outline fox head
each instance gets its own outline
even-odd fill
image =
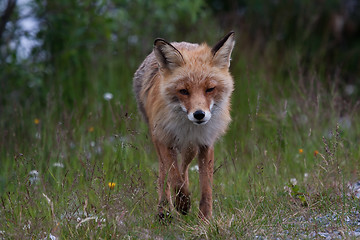
[[[197,125],[204,125],[211,119],[214,114],[225,108],[228,111],[231,92],[233,91],[233,80],[229,72],[230,60],[231,54],[235,43],[234,32],[230,32],[212,48],[204,44],[199,45],[182,42],[183,43],[169,43],[162,39],[156,39],[154,43],[154,52],[158,64],[161,81],[160,92],[174,112],[181,111],[186,113],[188,120]]]

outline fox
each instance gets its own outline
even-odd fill
[[[229,69],[231,56],[235,43],[235,35],[232,30],[211,48],[205,43],[200,44],[184,42],[169,42],[160,38],[155,39],[152,52],[146,57],[134,74],[133,83],[133,90],[136,98],[138,109],[148,126],[152,142],[155,147],[159,162],[157,215],[162,220],[170,216],[174,208],[180,213],[184,215],[188,214],[191,207],[188,172],[190,163],[197,155],[198,161],[201,197],[199,207],[199,218],[209,221],[212,217],[212,192],[214,165],[214,143],[227,131],[231,118],[230,114],[231,96],[234,89],[234,81]]]

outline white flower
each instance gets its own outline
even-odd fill
[[[308,177],[308,173],[304,173],[304,179],[305,181]]]
[[[290,186],[285,185],[284,187],[284,191],[287,192],[289,192],[290,194],[291,190],[289,187]]]
[[[53,240],[58,240],[59,238],[55,236],[50,233],[49,236],[50,239]]]
[[[30,184],[34,184],[38,183],[40,179],[39,178],[39,172],[37,170],[33,170],[29,172],[30,177],[29,178]]]
[[[41,139],[41,135],[40,132],[36,132],[35,137],[37,139]]]
[[[36,170],[33,170],[29,172],[29,175],[36,176],[40,175],[38,174],[40,173]]]
[[[295,178],[291,178],[290,181],[291,184],[295,186],[296,184],[297,186],[297,179]]]
[[[108,92],[106,92],[103,96],[106,101],[110,101],[113,97],[113,94]]]
[[[23,227],[23,230],[26,230],[31,228],[31,222],[29,221],[27,225],[26,223]]]
[[[56,161],[53,165],[53,167],[55,167],[64,168],[64,167],[63,163],[57,162]]]
[[[194,166],[189,169],[192,171],[199,171],[199,166],[197,165]]]

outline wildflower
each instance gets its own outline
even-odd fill
[[[192,171],[197,171],[198,173],[199,169],[199,166],[197,165],[195,165],[189,169]]]
[[[35,135],[36,140],[37,139],[41,139],[41,135],[40,132],[36,132]]]
[[[284,191],[290,193],[291,193],[291,190],[289,186],[285,185],[284,187]]]
[[[117,184],[113,182],[109,182],[108,185],[110,189],[114,189],[114,188],[116,185]]]
[[[113,94],[108,92],[103,95],[103,96],[106,101],[109,101],[113,98]]]
[[[94,127],[89,127],[88,132],[93,132],[94,131]]]
[[[319,153],[319,151],[315,150],[314,153],[315,158]]]
[[[37,126],[40,122],[41,121],[37,118],[36,119],[35,117],[34,122]]]
[[[28,173],[31,175],[38,176],[39,174],[39,172],[37,170],[33,170]]]
[[[55,167],[64,168],[64,167],[63,163],[59,162],[55,162],[53,165],[53,167]]]
[[[305,183],[308,179],[309,175],[308,173],[304,173],[304,181]]]
[[[299,154],[302,154],[303,153],[303,149],[301,147],[299,150]]]
[[[295,178],[291,178],[290,181],[291,184],[295,186],[296,184],[297,186],[297,179]]]
[[[34,184],[38,183],[40,179],[39,176],[39,172],[37,170],[33,170],[29,172],[29,178],[30,184]]]

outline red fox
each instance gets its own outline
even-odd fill
[[[156,149],[159,160],[159,168],[158,191],[159,196],[158,209],[158,216],[162,219],[166,218],[172,209],[171,188],[173,191],[176,210],[183,214],[187,214],[190,208],[190,198],[188,172],[189,164],[198,155],[201,194],[199,218],[209,220],[212,216],[212,193],[214,158],[214,144],[217,139],[224,134],[231,120],[230,113],[230,100],[233,89],[233,79],[229,71],[231,53],[235,43],[234,32],[230,32],[212,48],[205,44],[196,44],[185,42],[174,42],[170,43],[162,39],[156,39],[152,53],[148,55],[135,73],[133,85],[138,107],[148,125],[153,143]],[[178,164],[178,155],[180,155],[181,160]]]

